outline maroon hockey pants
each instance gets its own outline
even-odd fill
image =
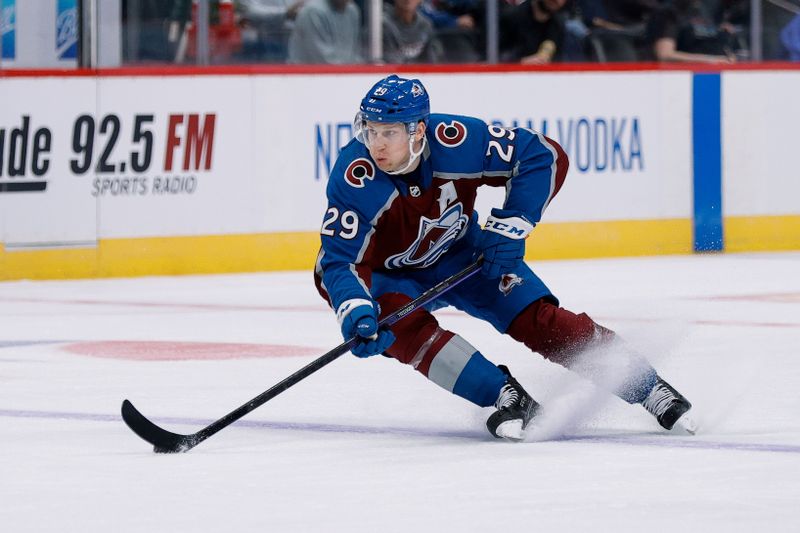
[[[590,344],[599,333],[605,341],[614,335],[612,331],[597,325],[586,313],[576,314],[540,298],[529,306],[513,320],[506,333],[516,340],[523,343],[531,350],[558,364],[568,367],[572,359]],[[389,355],[403,363],[412,365],[426,376],[432,361],[440,350],[455,334],[449,331],[441,329],[435,317],[423,308],[418,310],[391,326],[397,340],[387,351]],[[412,300],[409,296],[398,293],[387,293],[379,298],[382,319]]]

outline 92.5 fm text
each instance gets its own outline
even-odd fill
[[[150,171],[165,177],[178,173],[210,171],[212,167],[216,114],[212,113],[168,114],[165,128],[156,132],[156,118],[154,114],[136,114],[125,124],[115,112],[96,118],[88,113],[80,115],[73,121],[69,141],[70,152],[67,164],[70,172],[75,176],[94,175],[111,177],[117,175],[137,177]],[[55,134],[46,126],[35,126],[29,115],[23,115],[18,123],[10,127],[0,127],[0,180],[28,180],[47,177],[48,173],[58,170],[51,160]],[[160,143],[163,148],[163,159],[155,163],[153,156],[156,146]]]

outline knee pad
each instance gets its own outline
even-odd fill
[[[481,355],[476,349],[460,336],[439,327],[438,322],[432,314],[423,309],[419,309],[393,325],[391,329],[397,339],[386,353],[403,363],[410,365],[430,380],[444,389],[484,408],[493,404],[506,380],[505,374],[496,366]],[[388,293],[377,299],[381,306],[381,319],[409,302],[411,298],[406,295],[398,293]]]
[[[403,363],[411,365],[426,376],[432,359],[442,346],[452,338],[453,333],[440,328],[437,321],[433,315],[421,307],[394,324],[390,329],[397,339],[387,351],[389,355]],[[381,318],[387,316],[412,300],[409,296],[399,293],[387,293],[378,298],[381,309]]]
[[[470,401],[482,407],[487,407],[495,403],[502,387],[506,382],[506,376],[498,367],[488,360],[473,346],[460,336],[449,332],[445,332],[448,340],[440,344],[438,341],[425,350],[425,354],[418,369],[431,381],[446,390]]]

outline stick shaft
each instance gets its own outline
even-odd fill
[[[136,434],[153,445],[156,451],[169,453],[187,451],[294,385],[349,351],[356,342],[353,337],[305,366],[262,393],[196,433],[188,435],[182,435],[169,432],[151,422],[143,415],[126,399],[122,406],[122,418]],[[439,283],[379,322],[379,327],[388,327],[439,297],[480,270],[482,259]]]
[[[317,371],[349,351],[356,342],[356,338],[352,338],[305,366],[233,411],[206,427],[197,434],[197,444],[232,423]],[[480,270],[480,262],[476,262],[458,273],[444,280],[404,306],[379,322],[379,327],[388,327],[420,308],[424,306],[474,274]]]

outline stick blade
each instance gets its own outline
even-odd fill
[[[122,402],[121,411],[122,418],[129,428],[141,438],[154,446],[155,453],[178,453],[185,452],[192,448],[195,444],[194,440],[192,435],[182,435],[170,432],[161,428],[152,422],[139,412],[130,401],[126,399]]]

